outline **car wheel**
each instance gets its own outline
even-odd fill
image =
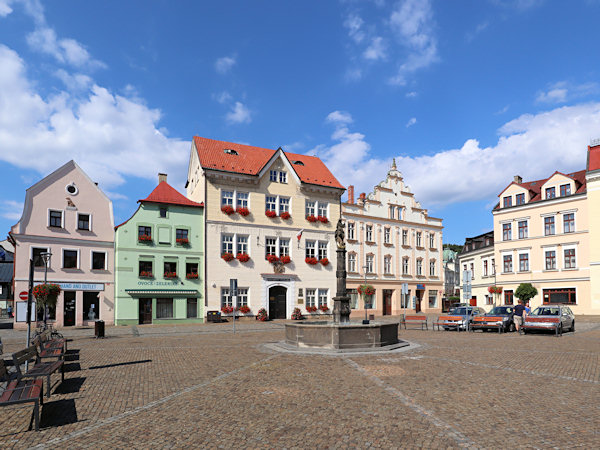
[[[570,329],[571,332],[575,332],[575,320],[573,320],[572,323],[572,325]]]
[[[514,322],[511,322],[508,328],[509,333],[510,332],[514,332],[516,328],[515,329],[515,325]]]
[[[563,327],[561,322],[558,327],[558,333],[559,335],[563,334]]]

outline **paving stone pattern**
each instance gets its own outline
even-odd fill
[[[558,338],[548,335],[530,335],[408,330],[399,332],[401,338],[421,345],[405,352],[364,356],[328,356],[279,353],[265,348],[262,344],[283,340],[283,324],[278,322],[265,324],[240,323],[239,332],[232,335],[230,324],[209,324],[191,327],[137,327],[138,335],[130,328],[108,327],[106,339],[92,339],[90,330],[72,330],[66,382],[61,385],[59,375],[53,377],[54,391],[42,408],[41,432],[27,431],[32,405],[0,408],[0,448],[190,448],[358,448],[600,448],[600,323],[588,322],[581,331]],[[23,338],[17,331],[1,330],[6,354],[20,349]]]

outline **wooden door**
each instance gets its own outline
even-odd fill
[[[286,308],[287,292],[287,288],[280,286],[276,286],[269,289],[269,319],[286,319]]]
[[[139,324],[152,324],[152,299],[140,298],[139,301]]]
[[[421,304],[423,293],[423,291],[421,290],[417,290],[416,293],[415,312],[417,313],[421,312]]]
[[[64,322],[64,326],[75,326],[76,308],[76,291],[64,291],[64,316],[63,314]]]
[[[383,315],[391,315],[392,313],[392,293],[388,291],[384,291],[383,296]]]

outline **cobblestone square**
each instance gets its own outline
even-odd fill
[[[212,324],[188,326],[108,327],[106,339],[95,340],[91,330],[70,330],[66,380],[61,386],[59,375],[53,376],[54,390],[42,409],[41,432],[27,431],[32,405],[0,409],[0,448],[92,448],[190,448],[327,448],[509,448],[600,448],[600,322],[579,323],[578,332],[558,338],[548,335],[530,335],[402,330],[399,337],[413,344],[408,351],[366,356],[330,356],[278,353],[263,347],[267,343],[279,341],[284,337],[283,322],[238,324],[238,333],[232,334],[230,324]],[[22,348],[23,332],[1,330],[5,356]]]

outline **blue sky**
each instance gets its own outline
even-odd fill
[[[194,135],[320,156],[344,185],[354,184],[359,194],[384,177],[393,157],[417,200],[435,216],[444,218],[444,242],[458,243],[492,228],[491,212],[500,191],[518,174],[526,180],[545,178],[556,170],[566,172],[583,169],[589,140],[600,137],[600,63],[596,31],[600,1],[487,0],[315,1],[300,2],[118,1],[87,2],[67,0],[49,2],[0,0],[0,237],[19,219],[26,188],[70,159],[75,159],[113,200],[116,224],[133,214],[138,199],[143,198],[156,186],[156,172],[168,172],[170,184],[183,191],[191,142]]]

